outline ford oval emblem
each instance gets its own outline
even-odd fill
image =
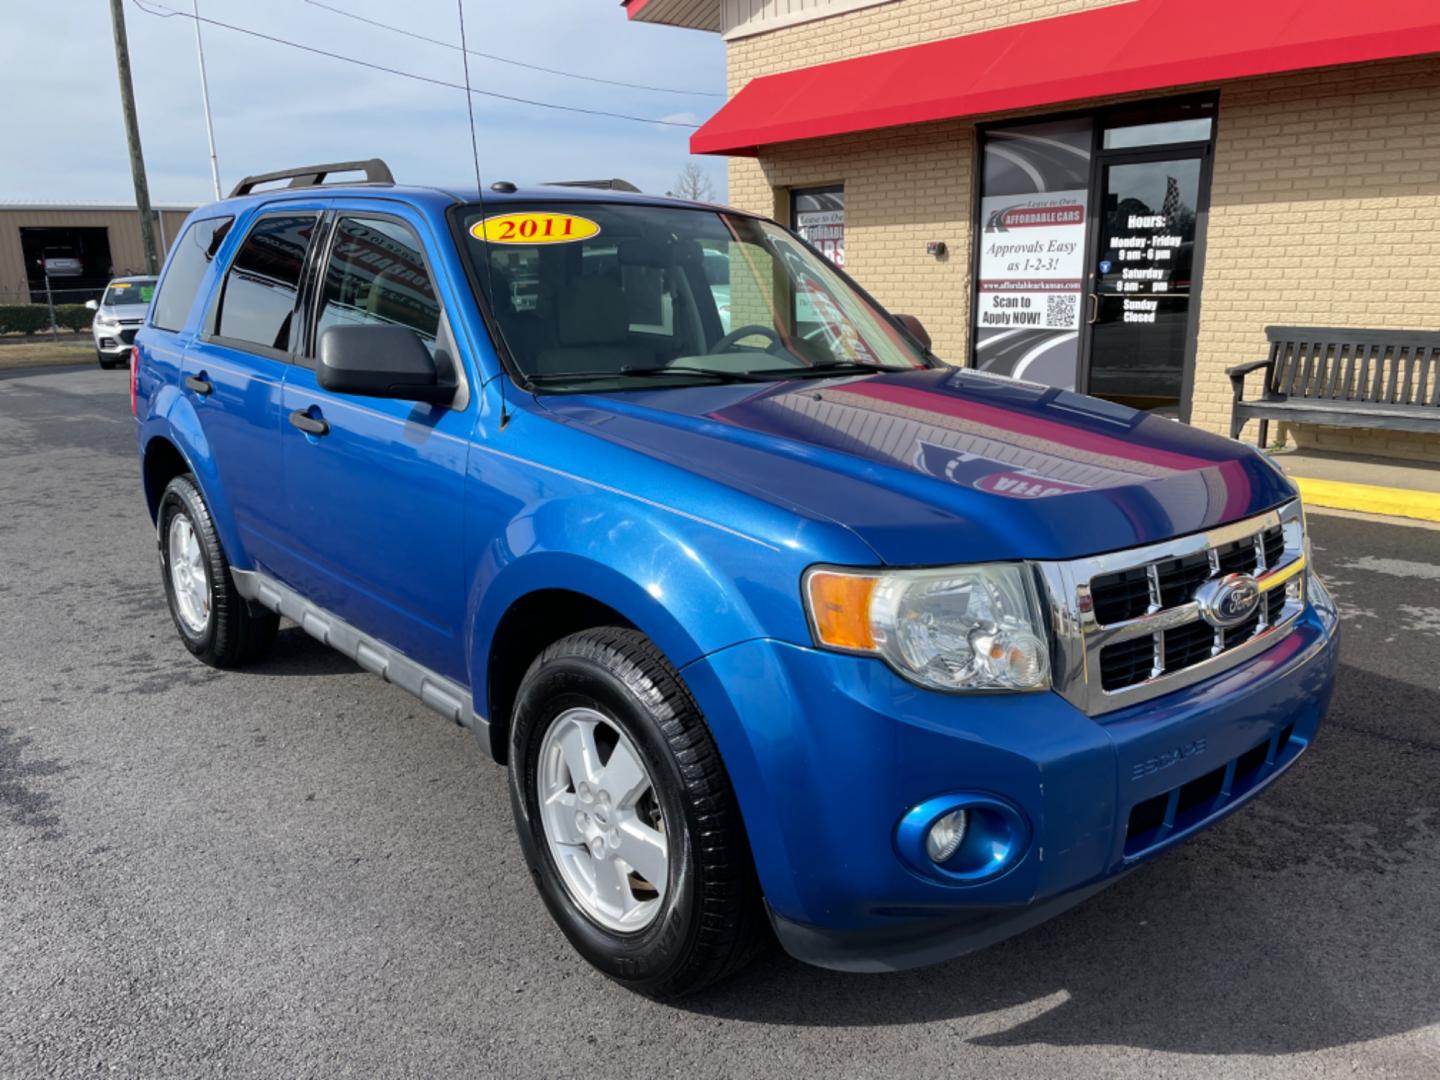
[[[1218,628],[1231,628],[1244,623],[1254,615],[1260,604],[1261,595],[1257,582],[1250,575],[1238,573],[1206,582],[1197,591],[1195,599],[1206,622]]]

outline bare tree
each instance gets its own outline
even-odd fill
[[[676,179],[674,190],[669,193],[676,197],[693,201],[712,202],[715,198],[715,191],[711,179],[698,164],[692,162],[686,165]]]

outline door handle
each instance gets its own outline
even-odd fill
[[[328,422],[321,418],[314,417],[304,410],[295,410],[289,414],[289,421],[293,426],[309,435],[320,436],[327,434],[330,429]]]
[[[187,388],[200,396],[207,396],[213,392],[213,385],[203,375],[199,376],[187,376],[184,381]]]
[[[1091,292],[1088,297],[1089,312],[1086,324],[1093,325],[1098,321],[1100,302],[1100,297],[1096,292]]]

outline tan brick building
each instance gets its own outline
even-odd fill
[[[1267,324],[1440,330],[1440,5],[1399,0],[968,0],[627,0],[629,17],[723,34],[727,42],[729,102],[694,136],[694,151],[729,154],[730,202],[786,221],[829,251],[889,309],[917,314],[944,358],[1177,414],[1213,431],[1228,430],[1231,392],[1224,368],[1265,355]],[[1440,462],[1440,436],[1307,426],[1288,433],[1300,445]]]

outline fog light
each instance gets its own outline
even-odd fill
[[[1024,860],[1030,844],[1031,829],[1025,815],[1010,803],[985,793],[958,791],[936,796],[909,808],[896,825],[896,853],[913,871],[949,885],[976,885],[1002,875]]]
[[[930,858],[938,864],[942,864],[952,857],[963,840],[967,829],[968,815],[966,809],[958,809],[945,814],[936,820],[927,833],[926,842],[926,851]]]

